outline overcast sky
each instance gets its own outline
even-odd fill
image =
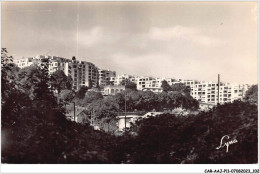
[[[102,68],[114,70],[119,74],[123,73],[137,75],[161,77],[170,77],[211,81],[217,81],[217,73],[221,74],[222,82],[257,83],[257,2],[78,2],[2,2],[2,47],[6,47],[11,55],[17,58],[42,54],[61,56],[68,58],[75,56],[80,60],[91,62]]]

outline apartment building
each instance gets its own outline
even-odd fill
[[[115,71],[107,70],[100,69],[98,70],[99,78],[99,86],[103,86],[103,87],[107,85],[114,84],[112,83],[115,79],[110,80],[112,79],[110,78],[114,78],[116,77],[116,73]]]
[[[150,90],[156,93],[162,92],[162,87],[161,89],[162,81],[167,81],[169,85],[173,85],[176,80],[172,78],[161,78],[155,77],[157,78],[151,77],[139,77],[139,79],[138,77],[136,81],[137,83],[137,89],[140,90]]]
[[[113,85],[120,85],[120,83],[124,80],[128,79],[132,82],[136,83],[136,78],[137,80],[138,76],[123,74],[119,75],[118,75],[114,77],[110,77],[110,80]]]
[[[48,58],[49,62],[48,67],[50,75],[51,74],[58,70],[62,70],[67,76],[71,76],[73,80],[73,89],[75,90],[79,90],[81,86],[94,86],[94,87],[98,85],[98,68],[92,63],[84,61],[79,61],[75,59],[77,58],[70,59],[54,56],[46,56],[40,55],[34,57],[18,59],[15,63],[16,63],[18,67],[23,68],[27,67],[33,64],[40,65],[42,62],[42,60]]]
[[[191,89],[190,93],[192,97],[196,99],[201,103],[206,103],[216,105],[218,102],[218,83],[192,80],[186,80],[170,78],[160,78],[140,76],[135,76],[127,75],[122,75],[116,76],[114,80],[115,84],[120,84],[121,81],[125,79],[129,79],[133,82],[137,84],[137,89],[140,90],[147,91],[147,90],[151,91],[155,93],[159,93],[162,92],[162,87],[161,89],[162,81],[167,81],[170,86],[177,83],[182,83],[191,88]],[[243,100],[243,96],[244,97],[246,92],[250,86],[248,85],[235,84],[225,83],[220,83],[219,94],[219,103],[232,102],[235,100]]]
[[[70,75],[72,77],[73,81],[73,89],[75,90],[79,90],[81,86],[92,86],[96,87],[98,84],[98,69],[93,63],[82,61],[78,61],[75,59],[70,62],[66,62],[65,64],[64,71],[65,75],[69,76]]]
[[[178,82],[174,82],[177,83],[182,83],[190,87],[191,91],[190,92],[191,96],[196,99],[200,102],[204,103],[217,104],[218,102],[218,83],[212,82],[207,82],[201,81],[201,82],[193,80],[181,80]],[[249,85],[234,84],[226,83],[220,83],[219,92],[219,103],[223,104],[224,103],[228,102],[232,102],[235,100],[242,100],[245,95],[245,94],[249,87]]]
[[[15,60],[14,61],[14,62],[18,67],[22,69],[23,68],[30,66],[35,63],[34,62],[33,60],[35,59],[32,57],[28,57],[30,58],[23,58]]]
[[[18,67],[23,68],[27,67],[33,64],[41,65],[43,59],[49,58],[49,63],[48,67],[50,74],[58,70],[62,70],[67,76],[70,75],[73,80],[73,89],[76,90],[80,89],[81,86],[94,86],[94,87],[98,85],[107,87],[104,91],[105,95],[108,95],[113,93],[112,91],[116,92],[117,89],[112,89],[114,87],[106,85],[113,85],[117,88],[123,80],[129,79],[132,83],[133,82],[137,84],[137,89],[145,91],[148,90],[158,93],[162,92],[161,84],[163,80],[167,81],[170,86],[177,83],[182,83],[191,88],[190,95],[197,100],[202,103],[214,104],[214,105],[218,103],[218,83],[212,82],[208,82],[192,80],[186,80],[170,78],[163,78],[128,75],[124,74],[116,76],[116,71],[105,70],[99,69],[92,63],[84,61],[79,61],[74,58],[72,59],[67,59],[62,57],[52,56],[46,56],[40,55],[38,56],[25,58],[14,60]],[[232,102],[235,100],[242,100],[246,92],[250,86],[248,85],[234,84],[224,83],[220,83],[219,92],[219,103]],[[119,91],[124,90],[120,88]]]

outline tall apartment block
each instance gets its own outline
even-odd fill
[[[107,70],[100,69],[98,70],[99,78],[99,86],[103,86],[104,88],[104,86],[113,84],[114,80],[115,76],[116,78],[116,73],[115,71]]]
[[[72,60],[74,61],[66,63],[65,70],[66,71],[64,71],[67,76],[69,75],[72,77],[73,81],[73,89],[77,90],[80,89],[81,86],[97,86],[98,84],[98,69],[93,63],[82,61]]]
[[[18,67],[23,68],[27,67],[33,64],[39,65],[41,63],[42,59],[49,58],[49,67],[48,65],[49,73],[51,74],[58,70],[62,70],[67,76],[71,76],[73,80],[73,89],[76,90],[80,89],[81,86],[97,86],[98,84],[98,68],[92,63],[84,61],[79,61],[75,59],[69,59],[61,57],[53,56],[44,56],[40,55],[40,56],[31,57],[29,58],[25,58],[19,59],[15,61]]]

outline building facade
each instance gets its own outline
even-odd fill
[[[157,93],[163,92],[161,86],[163,80],[167,81],[170,86],[177,83],[182,83],[190,87],[191,91],[190,92],[191,96],[200,102],[212,104],[216,105],[219,98],[219,103],[233,102],[235,100],[243,100],[246,92],[250,86],[248,85],[234,84],[224,83],[220,83],[219,92],[219,97],[218,94],[218,83],[212,82],[208,82],[192,80],[186,80],[170,78],[164,78],[150,77],[130,75],[124,74],[120,75],[116,75],[116,71],[105,70],[99,69],[92,63],[84,61],[79,61],[74,58],[70,59],[65,58],[56,56],[47,56],[39,55],[39,56],[24,58],[15,60],[15,62],[19,68],[24,68],[34,64],[39,65],[42,63],[42,60],[48,58],[49,62],[48,67],[50,75],[51,74],[58,70],[62,70],[67,76],[71,76],[73,80],[73,90],[79,90],[81,86],[87,86],[92,87],[103,86],[104,88],[103,95],[113,95],[118,92],[122,92],[125,88],[124,86],[120,86],[121,82],[127,79],[136,84],[138,90],[146,91],[148,90]]]
[[[50,75],[58,70],[62,70],[67,76],[71,76],[73,80],[73,89],[75,90],[79,90],[81,86],[94,86],[94,87],[98,85],[98,76],[99,78],[98,72],[98,68],[92,63],[84,61],[79,61],[74,58],[73,59],[69,59],[61,57],[53,56],[44,56],[40,55],[35,57],[25,58],[19,59],[15,62],[19,68],[24,68],[34,64],[39,65],[42,63],[42,60],[48,58],[49,62],[48,67]]]
[[[100,87],[104,87],[104,86],[113,84],[113,81],[116,79],[112,79],[116,77],[116,73],[115,71],[107,70],[100,69],[98,70],[99,80],[99,85]]]
[[[64,73],[68,76],[71,76],[73,80],[73,89],[75,90],[79,90],[81,86],[96,87],[98,84],[98,69],[93,63],[82,61],[72,60],[71,62],[67,62],[65,65]]]
[[[119,85],[109,85],[104,87],[103,95],[114,95],[118,93],[120,93],[125,90],[125,86]]]
[[[170,78],[160,78],[140,76],[135,76],[127,75],[123,74],[125,75],[120,75],[115,77],[114,84],[120,84],[122,80],[128,79],[133,82],[137,84],[137,88],[138,90],[147,91],[151,91],[155,93],[159,93],[162,92],[162,87],[161,89],[162,81],[167,81],[170,86],[171,86],[178,83],[182,83],[191,88],[190,94],[191,96],[200,102],[205,103],[207,103],[215,105],[218,103],[218,83],[192,80],[186,80]],[[247,90],[248,90],[250,86],[246,84],[236,84],[224,83],[220,83],[219,94],[219,103],[222,104],[228,102],[232,102],[235,100],[243,100],[244,97]]]
[[[177,83],[182,83],[190,87],[191,91],[190,92],[191,96],[200,102],[205,103],[215,104],[215,106],[218,102],[218,83],[212,82],[199,81],[191,80],[181,80],[178,82],[174,82]],[[219,92],[219,103],[222,104],[228,102],[232,102],[235,100],[243,100],[244,97],[246,92],[250,86],[246,84],[245,85],[237,84],[224,83],[220,83]]]

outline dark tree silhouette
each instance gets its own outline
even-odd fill
[[[72,82],[73,84],[72,77],[70,76],[66,76],[64,72],[61,70],[57,70],[59,71],[55,71],[52,75],[51,73],[50,82],[50,84],[52,88],[53,89],[57,90],[59,94],[62,91],[60,90],[64,90],[66,89],[71,90],[72,88]]]
[[[164,92],[167,92],[172,90],[171,86],[169,85],[167,81],[163,80],[162,83],[162,85],[161,86]]]
[[[257,106],[258,102],[258,85],[254,85],[250,87],[247,91],[245,96],[245,100],[253,104],[256,104]]]

